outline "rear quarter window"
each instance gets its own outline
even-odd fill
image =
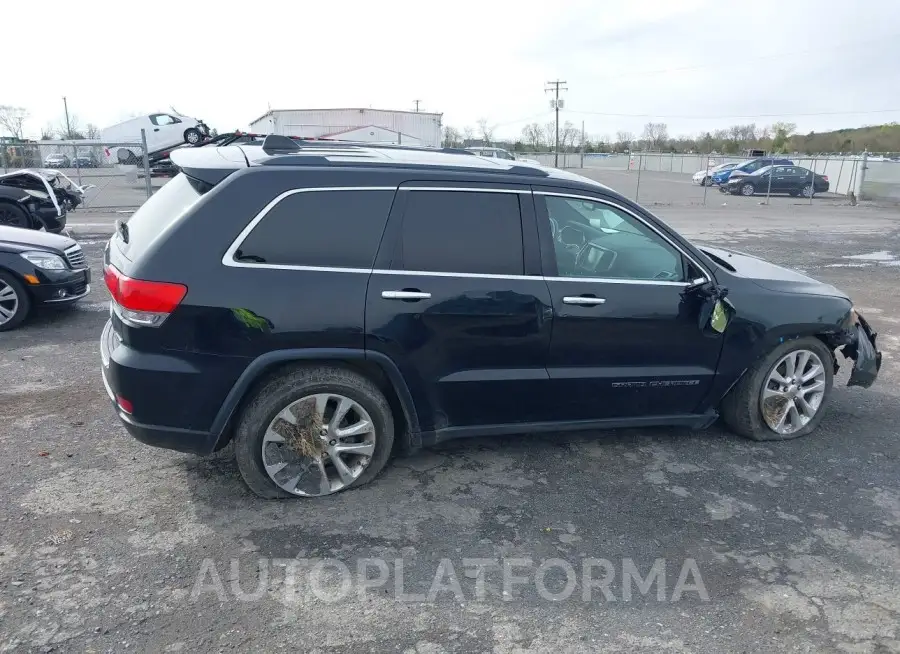
[[[340,190],[314,189],[285,196],[262,216],[234,251],[232,259],[240,263],[295,267],[299,266],[364,269],[372,267],[383,233],[395,194],[395,190]]]
[[[198,201],[202,195],[187,177],[182,173],[173,178],[149,198],[127,222],[128,239],[127,243],[118,232],[114,237],[114,241],[121,253],[132,261],[144,251]]]

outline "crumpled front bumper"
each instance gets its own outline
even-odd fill
[[[844,356],[854,360],[854,364],[847,386],[859,386],[865,388],[872,386],[876,380],[882,363],[882,353],[877,350],[876,344],[877,334],[860,314],[854,313],[855,322],[852,327],[853,333],[851,342],[845,345],[841,351]]]

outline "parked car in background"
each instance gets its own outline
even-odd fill
[[[817,193],[823,193],[829,190],[830,185],[827,175],[814,174],[811,170],[797,166],[783,166],[779,165],[761,168],[749,175],[733,177],[720,187],[721,192],[750,196],[760,193],[764,194],[768,192],[782,194],[786,193],[792,196],[810,197]]]
[[[71,161],[71,167],[76,168],[96,168],[99,164],[97,158],[92,151],[85,151],[83,152],[79,152]]]
[[[146,133],[148,156],[164,151],[183,143],[197,144],[209,137],[209,129],[201,120],[171,113],[156,113],[131,119],[109,127],[101,131],[101,141],[114,145],[107,148],[107,156],[121,164],[137,165],[141,161],[143,154],[141,147],[141,129]],[[115,145],[121,143],[134,145]]]
[[[875,382],[880,364],[874,333],[844,292],[794,271],[731,250],[694,245],[638,204],[592,180],[561,170],[418,148],[351,145],[329,148],[270,135],[263,144],[175,150],[171,157],[182,172],[161,188],[112,236],[104,252],[104,278],[111,295],[111,314],[100,338],[100,366],[109,401],[128,432],[144,443],[204,455],[233,442],[239,471],[254,493],[269,498],[327,495],[372,481],[385,465],[394,447],[411,450],[453,438],[653,425],[708,426],[720,415],[731,429],[749,439],[781,441],[813,433],[829,405],[839,349],[855,363],[848,383],[868,387]]]
[[[704,186],[711,186],[713,182],[712,176],[716,173],[730,170],[739,165],[739,162],[733,162],[729,163],[725,163],[712,167],[708,170],[701,170],[695,173],[692,177],[692,182]]]
[[[80,246],[73,239],[60,235],[0,225],[0,331],[7,331],[18,327],[28,316],[35,307],[67,305],[84,297],[90,292],[90,271]]]
[[[44,166],[47,168],[66,168],[70,167],[70,161],[67,155],[60,153],[54,153],[47,156],[44,160]]]
[[[479,156],[508,160],[520,161],[525,163],[536,164],[540,165],[538,161],[518,156],[502,148],[490,147],[470,147],[465,149],[470,152]]]
[[[790,159],[766,157],[741,162],[733,168],[716,172],[712,177],[713,183],[717,185],[722,185],[733,175],[749,175],[765,166],[774,165],[794,165]]]

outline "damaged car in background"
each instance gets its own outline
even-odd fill
[[[94,185],[80,186],[60,171],[45,169],[24,169],[0,175],[0,225],[59,232],[65,228],[67,212],[74,210],[84,202],[86,194]]]

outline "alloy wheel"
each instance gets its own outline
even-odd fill
[[[750,184],[746,184],[741,187],[741,192],[743,196],[752,196],[755,191],[754,187]]]
[[[269,423],[263,438],[261,455],[264,468],[269,477],[283,490],[299,496],[323,496],[342,490],[357,480],[370,463],[376,447],[376,433],[373,420],[359,403],[345,396],[334,393],[321,393],[304,397],[288,405]]]
[[[0,325],[5,324],[14,318],[19,308],[19,298],[14,288],[0,279]]]
[[[811,197],[812,193],[812,189],[811,185],[807,185],[805,186],[804,186],[801,192],[803,196],[807,198]]]
[[[771,370],[761,391],[760,408],[763,418],[770,429],[777,433],[787,435],[795,433],[804,427],[813,419],[820,408],[825,395],[826,377],[824,364],[817,354],[811,351],[802,349],[790,352],[780,359]]]

